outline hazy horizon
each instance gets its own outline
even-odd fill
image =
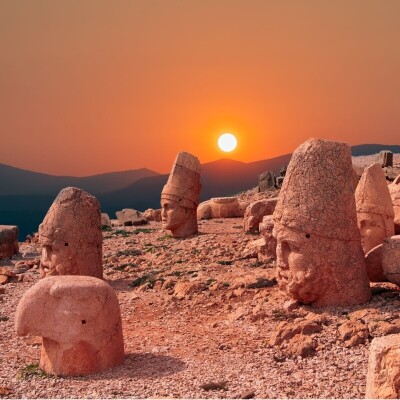
[[[3,0],[0,4],[0,109],[0,163],[53,175],[84,176],[143,168],[167,174],[177,153],[184,150],[196,155],[203,164],[223,157],[245,162],[267,159],[290,153],[309,137],[345,141],[352,145],[363,143],[399,144],[400,120],[398,113],[400,106],[400,53],[397,49],[400,41],[400,1],[359,0],[328,2],[310,0],[305,2],[278,0],[207,0],[195,2],[180,0],[93,0],[81,1],[23,0]],[[238,138],[238,147],[233,153],[224,154],[216,147],[217,138],[223,132],[233,132]]]

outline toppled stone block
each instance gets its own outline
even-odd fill
[[[142,215],[142,213],[136,210],[132,209],[124,209],[121,211],[117,211],[116,214],[118,221],[124,226],[133,226],[144,225],[148,223],[147,219]]]
[[[45,278],[26,291],[18,305],[15,318],[15,328],[18,336],[33,335],[43,337],[41,356],[39,365],[41,369],[50,374],[66,376],[78,376],[96,373],[121,364],[124,359],[124,348],[120,310],[117,296],[111,286],[102,280],[93,277],[83,276],[55,276]]]
[[[383,273],[388,281],[400,286],[400,234],[384,240],[382,251],[382,265]]]
[[[143,213],[143,217],[145,217],[148,221],[161,222],[162,218],[161,217],[161,209],[157,209],[155,210],[150,208],[150,209],[145,210]]]
[[[235,197],[221,197],[217,198],[213,198],[200,204],[197,211],[197,218],[200,219],[225,218],[238,218],[243,217],[246,210],[249,204],[249,201],[240,201]]]
[[[277,205],[278,198],[265,199],[256,201],[250,204],[245,211],[243,223],[245,233],[255,233],[259,231],[259,225],[262,221],[264,216],[272,215],[275,209],[276,203]]]
[[[400,335],[396,334],[373,339],[370,348],[368,367],[366,390],[366,399],[394,399],[399,398],[400,394]]]
[[[10,225],[0,225],[0,259],[9,258],[18,253],[19,249],[18,236],[18,227]]]

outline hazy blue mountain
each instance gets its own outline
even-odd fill
[[[115,218],[115,211],[125,208],[134,208],[142,211],[148,208],[159,208],[161,191],[168,178],[167,174],[162,175],[146,169],[110,173],[81,178],[53,176],[19,169],[0,164],[0,224],[14,224],[20,227],[20,241],[29,233],[35,232],[55,197],[61,188],[68,186],[75,186],[80,187],[97,196],[101,204],[102,211],[109,213],[111,218]],[[227,196],[255,187],[258,182],[258,175],[269,170],[274,171],[278,175],[280,167],[289,164],[291,153],[275,158],[247,163],[227,159],[223,159],[208,163],[202,165],[202,173],[201,180],[202,184],[201,201],[214,197]],[[395,145],[366,144],[351,147],[353,155],[370,155],[385,149],[400,154],[400,146]]]
[[[117,190],[127,186],[144,177],[158,175],[158,173],[144,168],[140,169],[100,174],[86,177],[56,176],[21,169],[3,164],[0,164],[0,196],[9,195],[30,195],[34,194],[41,195],[55,195],[63,188],[69,186],[79,187],[91,193],[96,194]]]

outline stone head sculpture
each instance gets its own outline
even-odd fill
[[[390,237],[394,235],[394,212],[391,197],[381,165],[376,163],[365,169],[363,174],[359,182],[355,193],[358,225],[361,235],[362,246],[365,254],[378,245],[382,243],[385,238]]]
[[[42,249],[40,265],[40,273],[42,277],[56,275],[86,275],[103,278],[102,257],[102,239],[100,206],[96,198],[83,190],[72,187],[67,187],[60,191],[39,227],[39,242]]]
[[[124,350],[120,310],[117,297],[113,289],[104,281],[93,277],[83,276],[53,276],[42,279],[25,293],[18,304],[15,320],[15,328],[18,336],[23,336],[29,334],[43,337],[40,364],[40,368],[51,374],[70,376],[85,375],[98,372],[112,367],[122,363],[124,359]]]
[[[161,208],[162,224],[163,228],[171,231],[173,237],[178,238],[186,237],[194,234],[198,232],[197,217],[197,205],[198,207],[201,188],[200,177],[200,161],[194,156],[186,152],[182,152],[177,155],[167,182],[162,191],[161,196]]]
[[[370,290],[357,222],[352,177],[351,151],[348,145],[344,143],[310,139],[298,147],[292,156],[273,216],[274,220],[274,235],[277,240],[277,259],[278,279],[281,287],[293,298],[303,303],[319,306],[356,304],[366,302],[370,297]]]
[[[395,178],[395,180],[388,186],[392,201],[393,205],[394,213],[395,235],[400,235],[400,175]]]

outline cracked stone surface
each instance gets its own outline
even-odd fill
[[[370,297],[370,291],[363,253],[357,223],[356,211],[352,179],[353,171],[349,146],[344,143],[310,139],[298,147],[292,156],[274,213],[274,233],[277,239],[277,256],[278,278],[282,289],[288,292],[292,298],[306,304],[312,304],[316,306],[357,304],[367,302]]]
[[[72,187],[62,189],[48,211],[42,223],[39,227],[39,240],[41,247],[41,254],[40,271],[42,276],[65,275],[84,275],[103,278],[102,255],[102,239],[100,206],[96,198],[83,190]]]
[[[365,169],[358,184],[355,194],[357,214],[357,222],[360,230],[362,246],[365,254],[378,245],[382,243],[384,239],[394,235],[394,213],[392,201],[384,173],[380,164],[376,163]]]
[[[124,359],[124,348],[120,310],[117,297],[113,289],[104,281],[93,277],[83,276],[55,276],[44,278],[24,293],[17,307],[15,318],[15,326],[17,334],[23,336],[28,334],[43,337],[39,367],[47,373],[65,376],[77,376],[86,375],[102,371],[122,363]]]

